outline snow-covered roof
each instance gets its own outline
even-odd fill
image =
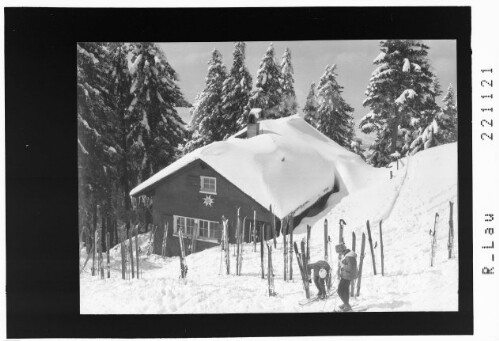
[[[341,188],[349,192],[363,181],[361,169],[368,167],[359,156],[343,148],[312,127],[301,118],[295,115],[281,119],[260,121],[260,135],[247,139],[235,138],[245,132],[246,128],[225,141],[215,142],[191,152],[160,171],[139,185],[130,192],[131,197],[144,194],[147,190],[153,188],[157,183],[195,160],[202,160],[228,180],[264,207],[272,206],[274,214],[280,219],[290,214],[297,215],[310,206],[318,199],[333,188],[336,176]]]

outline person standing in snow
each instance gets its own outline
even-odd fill
[[[356,279],[358,275],[357,260],[357,256],[355,252],[350,250],[343,243],[335,246],[335,250],[341,256],[339,273],[340,281],[337,292],[340,298],[344,303],[337,308],[343,311],[351,311],[352,309],[349,303],[349,291],[351,280]]]
[[[330,282],[330,277],[331,267],[327,262],[323,260],[318,261],[307,265],[307,270],[310,277],[312,269],[314,272],[313,281],[319,291],[318,295],[319,299],[325,299],[327,294],[326,289],[326,284]]]

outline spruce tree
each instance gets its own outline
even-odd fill
[[[435,77],[431,71],[427,56],[428,47],[420,42],[412,40],[385,40],[380,43],[381,52],[374,62],[378,66],[372,75],[366,93],[367,97],[363,103],[365,107],[370,107],[370,112],[360,121],[360,128],[365,133],[376,133],[376,140],[370,148],[377,161],[370,160],[375,166],[381,166],[390,162],[394,157],[402,155],[404,143],[404,138],[410,138],[413,132],[419,129],[424,128],[433,120],[433,116],[438,107],[435,101],[437,94],[434,81]],[[400,134],[399,128],[406,129],[410,134]]]
[[[130,150],[133,161],[132,166],[133,176],[138,184],[175,160],[178,146],[184,142],[185,136],[184,123],[175,110],[174,103],[182,97],[181,91],[176,83],[178,79],[176,73],[167,61],[165,56],[156,44],[146,42],[132,44],[132,56],[129,71],[132,78],[130,92],[133,98],[128,108],[127,123],[129,128]]]
[[[281,66],[281,72],[282,76],[281,81],[282,96],[281,103],[280,113],[283,117],[292,115],[296,114],[297,110],[296,94],[295,94],[293,74],[294,72],[293,67],[291,61],[291,51],[287,47],[282,57]]]
[[[102,43],[87,43],[83,42],[77,44],[77,98],[78,148],[79,205],[80,217],[88,219],[93,216],[93,222],[88,224],[95,227],[97,220],[97,207],[101,206],[107,215],[111,208],[109,195],[113,190],[114,182],[118,175],[117,166],[117,154],[115,134],[116,117],[112,109],[108,91],[109,83],[106,76],[110,68],[108,51]]]
[[[220,129],[224,118],[222,114],[222,92],[225,81],[227,77],[226,69],[223,63],[221,53],[216,49],[212,52],[212,56],[208,64],[208,73],[206,77],[206,85],[202,92],[197,97],[192,110],[193,118],[191,124],[192,136],[191,140],[186,144],[185,151],[188,152],[215,141],[223,140],[225,134]]]
[[[318,123],[318,105],[316,93],[316,87],[315,83],[312,83],[309,91],[303,111],[305,115],[304,116],[305,121],[306,121],[314,127],[317,127]]]
[[[336,65],[328,66],[327,65],[325,71],[321,78],[318,87],[318,101],[319,105],[318,110],[319,119],[318,124],[318,129],[324,134],[342,146],[349,149],[351,148],[353,137],[354,139],[353,122],[352,114],[354,109],[346,103],[342,96],[343,87],[339,85],[336,79],[337,75],[335,72]]]
[[[223,118],[219,130],[224,139],[229,137],[241,129],[243,125],[237,124],[243,116],[245,108],[251,95],[252,83],[252,78],[245,64],[245,55],[246,43],[236,41],[233,54],[233,63],[228,76],[223,85],[222,94],[222,106]]]
[[[123,200],[118,199],[124,212],[120,216],[125,221],[127,232],[130,227],[131,210],[130,189],[137,184],[130,172],[134,160],[130,154],[130,148],[131,142],[129,139],[129,130],[128,109],[133,100],[134,95],[130,93],[131,82],[132,80],[128,67],[128,59],[130,44],[126,43],[110,43],[109,46],[112,66],[110,72],[110,79],[111,85],[109,91],[113,97],[113,108],[116,113],[118,121],[116,126],[119,158],[119,175],[120,191]]]
[[[444,143],[457,142],[457,129],[458,123],[457,116],[458,114],[456,102],[454,96],[454,90],[451,83],[447,90],[447,92],[443,99],[442,117],[441,117],[443,129],[442,138]]]
[[[281,77],[281,72],[280,67],[275,63],[274,49],[271,43],[261,62],[257,75],[256,86],[249,100],[243,117],[238,121],[241,126],[245,125],[247,116],[252,108],[259,108],[264,111],[266,119],[273,119],[281,117],[280,106],[282,100]]]

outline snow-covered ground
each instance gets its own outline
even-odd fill
[[[458,261],[457,180],[457,147],[455,143],[433,148],[419,153],[409,159],[403,159],[399,170],[394,166],[389,169],[373,169],[368,183],[347,195],[332,195],[325,210],[314,217],[304,219],[295,230],[294,240],[299,241],[304,237],[307,223],[312,225],[311,242],[311,261],[323,259],[323,219],[328,219],[333,249],[338,240],[338,223],[341,218],[345,220],[344,238],[347,246],[351,245],[353,231],[357,237],[357,253],[359,253],[362,232],[366,233],[366,246],[360,297],[351,299],[354,306],[372,311],[458,311]],[[118,247],[111,251],[111,278],[103,280],[90,275],[90,263],[80,277],[80,305],[82,314],[130,314],[288,312],[311,312],[332,311],[340,301],[336,296],[303,307],[299,304],[305,297],[297,262],[293,259],[293,281],[283,282],[283,259],[282,238],[279,238],[273,257],[277,297],[268,297],[267,280],[261,279],[259,245],[256,253],[248,243],[244,247],[242,276],[226,275],[221,268],[221,252],[218,246],[186,257],[189,270],[186,281],[179,279],[180,269],[178,257],[164,258],[154,255],[141,258],[142,278],[138,280],[122,280],[120,266],[121,259]],[[447,245],[449,225],[449,201],[454,201],[454,259],[447,259]],[[435,213],[439,213],[435,265],[430,268],[430,252],[431,238],[428,231],[434,227]],[[373,243],[378,244],[374,251],[378,275],[373,275],[372,258],[367,240],[366,220],[370,221]],[[383,220],[383,239],[385,259],[385,276],[380,276],[379,222]],[[145,248],[149,235],[140,235],[141,248]],[[331,257],[333,269],[337,270],[337,255]],[[315,285],[311,284],[311,294],[316,295]],[[235,265],[235,256],[231,260],[232,271]],[[86,256],[83,250],[81,257],[81,265]],[[393,180],[389,177],[390,169],[394,174]]]

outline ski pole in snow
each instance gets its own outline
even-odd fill
[[[360,255],[359,270],[357,281],[357,291],[356,296],[358,297],[360,293],[361,281],[362,276],[363,262],[365,254],[365,233],[362,233],[361,251]]]
[[[381,275],[384,276],[384,250],[382,228],[382,220],[380,220],[379,225],[380,243],[381,261]]]
[[[376,275],[377,274],[375,261],[375,257],[373,245],[372,241],[371,232],[369,221],[370,220],[367,220],[366,225],[367,225],[368,237],[372,257],[373,271],[374,275]]]

